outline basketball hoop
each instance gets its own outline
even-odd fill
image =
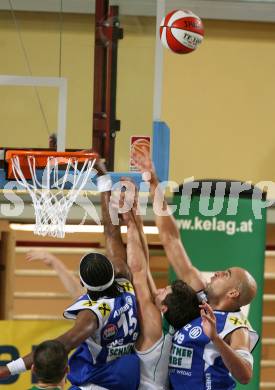
[[[65,227],[68,214],[73,204],[76,200],[80,192],[91,178],[94,164],[98,156],[94,153],[69,152],[37,151],[10,150],[6,152],[6,160],[8,164],[8,177],[13,178],[30,193],[33,204],[35,213],[35,223],[34,234],[59,238],[65,237]]]

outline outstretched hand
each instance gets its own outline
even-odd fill
[[[118,188],[114,188],[111,195],[110,202],[110,209],[117,214],[119,214],[121,220],[124,224],[129,225],[130,221],[134,220],[137,213],[138,203],[138,196],[137,189],[134,182],[130,178],[126,177],[120,177],[120,185]]]
[[[216,325],[216,318],[212,308],[211,307],[208,303],[204,302],[201,306],[200,304],[201,311],[200,312],[202,320],[202,324],[203,330],[205,335],[209,337],[210,340],[215,340],[218,336]]]
[[[135,164],[135,165],[142,173],[147,172],[153,174],[155,173],[153,164],[150,155],[149,149],[145,147],[141,147],[137,149],[135,149],[132,153],[132,158]]]
[[[37,250],[32,250],[28,252],[27,251],[26,257],[27,261],[34,261],[39,260],[43,261],[46,265],[51,267],[52,266],[54,261],[55,261],[55,257],[51,254],[49,252]]]

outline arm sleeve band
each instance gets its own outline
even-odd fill
[[[251,365],[252,369],[253,367],[254,360],[252,355],[249,351],[240,349],[236,350],[235,351],[235,352]]]
[[[7,364],[7,368],[8,368],[11,374],[12,375],[16,375],[26,371],[26,367],[23,359],[21,358],[17,358],[19,359],[14,360]]]
[[[106,175],[102,176],[99,176],[97,179],[97,184],[98,190],[99,192],[103,192],[110,191],[112,188],[112,180],[110,176],[111,175]]]

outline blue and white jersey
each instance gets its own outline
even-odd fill
[[[169,377],[171,389],[190,390],[188,389],[205,390],[230,390],[235,388],[236,384],[228,370],[224,364],[218,351],[209,338],[204,334],[201,323],[201,316],[194,320],[175,333],[173,340],[169,363]],[[217,331],[222,339],[237,329],[244,327],[249,329],[250,337],[250,350],[252,351],[257,343],[259,337],[256,332],[252,329],[248,321],[243,315],[241,311],[235,312],[230,312],[214,311],[217,323]]]
[[[122,294],[115,298],[101,298],[96,301],[92,301],[87,294],[83,295],[71,306],[64,313],[64,317],[70,319],[75,319],[78,313],[82,310],[90,310],[98,317],[98,328],[95,333],[81,344],[72,355],[69,361],[70,371],[68,377],[72,384],[79,386],[91,383],[113,390],[129,389],[129,372],[131,372],[131,386],[133,383],[133,389],[137,388],[139,381],[139,361],[137,356],[133,352],[134,343],[137,339],[139,331],[137,315],[137,306],[133,286],[127,279],[116,279]]]

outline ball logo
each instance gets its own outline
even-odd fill
[[[202,333],[202,328],[198,326],[197,326],[193,328],[189,331],[189,336],[190,338],[195,339],[199,337]]]
[[[114,338],[116,335],[118,331],[118,329],[116,325],[112,324],[108,324],[106,328],[104,329],[103,334],[103,338],[104,340],[108,340]]]

